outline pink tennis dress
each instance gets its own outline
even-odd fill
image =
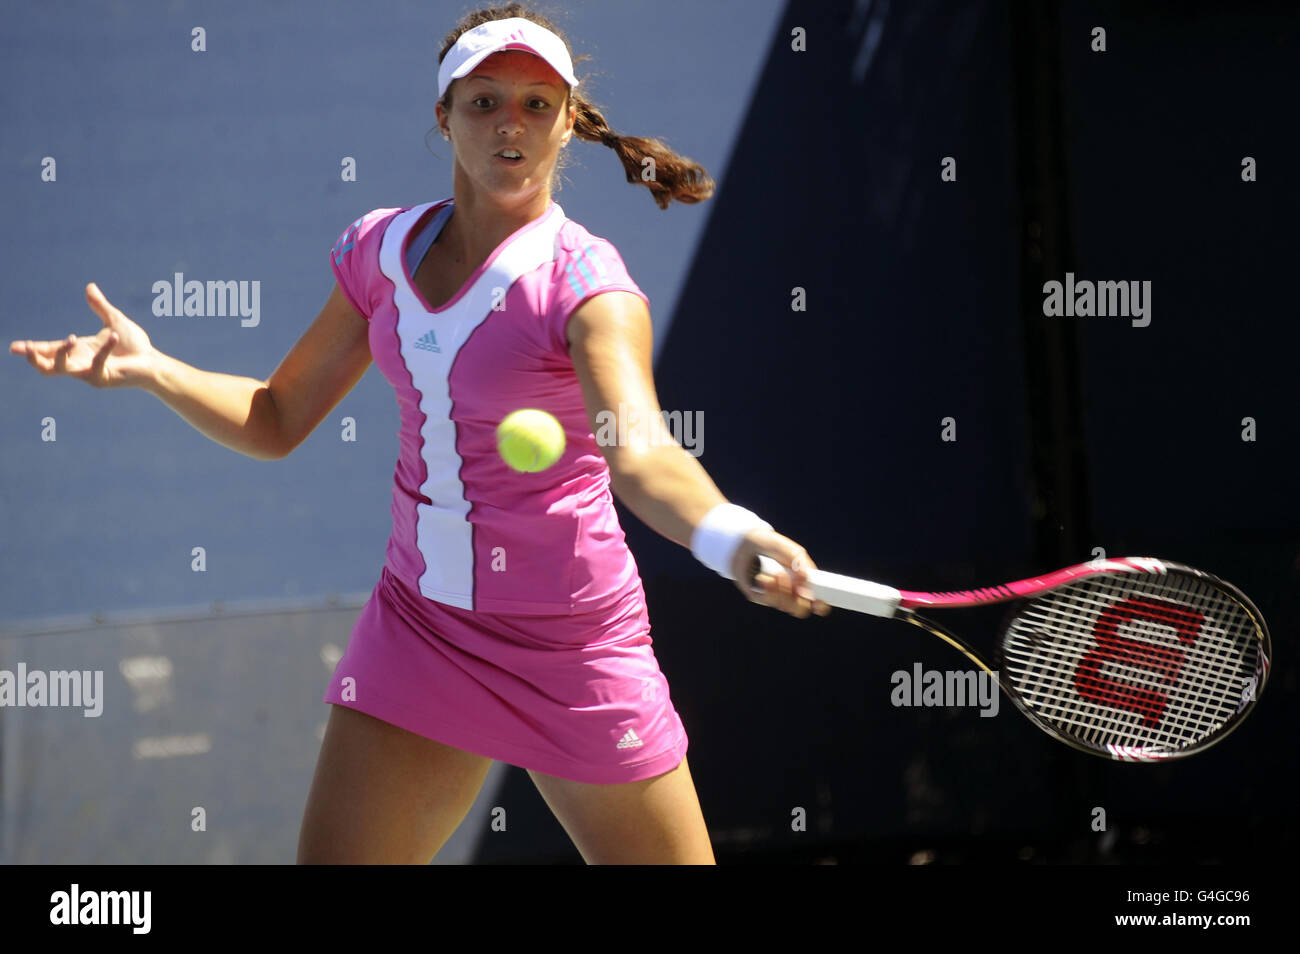
[[[681,763],[689,743],[654,655],[642,582],[614,510],[609,470],[594,436],[567,345],[566,320],[583,301],[599,293],[624,290],[649,301],[629,276],[615,247],[567,218],[558,204],[505,239],[448,303],[433,309],[412,282],[415,270],[453,210],[449,199],[404,209],[375,209],[349,226],[331,251],[331,267],[344,294],[368,322],[372,359],[397,392],[401,422],[392,498],[393,528],[379,582],[362,611],[324,698],[451,746],[550,775],[591,783],[629,782],[659,775]],[[541,473],[516,473],[496,453],[496,426],[510,411],[540,407],[562,424],[567,444],[559,462]]]

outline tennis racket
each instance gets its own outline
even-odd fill
[[[815,598],[836,607],[912,623],[950,644],[997,681],[1001,690],[1031,722],[1057,740],[1094,755],[1121,761],[1162,761],[1197,754],[1224,738],[1244,720],[1262,693],[1268,676],[1271,645],[1264,617],[1240,590],[1204,571],[1152,558],[1101,559],[1032,578],[975,590],[931,593],[902,591],[882,584],[817,570],[809,571],[809,582]],[[967,643],[916,612],[918,608],[945,610],[1014,601],[1000,629],[995,669],[989,666]],[[779,578],[786,570],[763,555],[751,567]]]

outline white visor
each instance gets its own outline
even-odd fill
[[[440,64],[438,75],[438,98],[442,98],[452,81],[468,75],[487,57],[502,50],[517,49],[529,52],[543,59],[572,87],[578,85],[570,55],[563,41],[552,32],[525,18],[508,18],[488,22],[462,34]]]

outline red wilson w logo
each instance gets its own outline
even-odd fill
[[[1181,644],[1193,644],[1205,620],[1203,615],[1173,602],[1148,597],[1129,599],[1108,608],[1098,619],[1094,627],[1095,647],[1085,656],[1076,669],[1074,683],[1077,692],[1084,698],[1112,708],[1125,709],[1141,715],[1143,725],[1149,728],[1158,725],[1163,717],[1167,702],[1167,695],[1155,687],[1146,687],[1120,681],[1102,672],[1103,666],[1114,665],[1152,672],[1160,684],[1173,685],[1182,669],[1185,657],[1182,650],[1120,635],[1119,628],[1126,623],[1143,620],[1174,629]]]

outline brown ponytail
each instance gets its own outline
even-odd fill
[[[694,204],[711,197],[716,183],[702,166],[680,155],[658,139],[619,135],[613,131],[596,105],[574,88],[570,93],[575,110],[574,135],[586,141],[604,144],[615,151],[623,165],[627,182],[647,186],[660,209],[666,209],[672,200],[687,204]],[[559,36],[572,51],[567,37],[546,18],[517,2],[505,6],[480,9],[465,15],[445,38],[437,60],[440,64],[462,33],[489,21],[514,17],[527,18]],[[562,149],[555,171],[557,175],[565,166],[566,155]],[[444,108],[451,107],[450,88],[442,101]],[[575,64],[589,58],[585,56],[575,56]]]

